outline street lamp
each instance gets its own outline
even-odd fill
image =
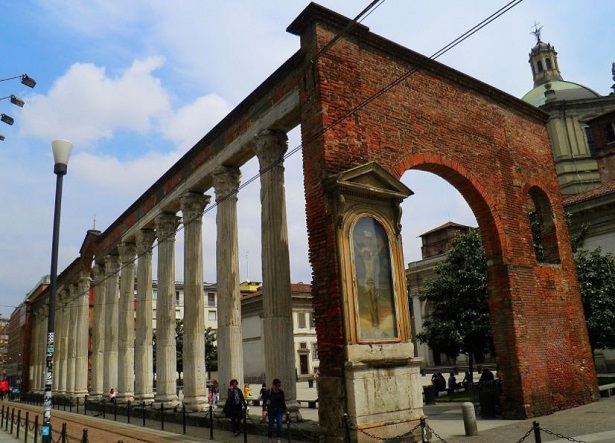
[[[19,75],[6,78],[0,79],[0,82],[14,79],[19,78],[21,78],[21,83],[31,88],[34,88],[37,82],[26,74],[21,74]]]
[[[73,145],[72,143],[66,140],[53,140],[52,147],[54,159],[54,173],[57,175],[56,186],[52,246],[49,300],[48,326],[47,337],[45,385],[44,398],[44,411],[42,431],[42,443],[52,443],[51,411],[52,407],[52,390],[53,368],[54,340],[55,306],[57,287],[57,267],[62,189],[63,176],[67,174],[67,164]]]

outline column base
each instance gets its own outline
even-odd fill
[[[133,403],[134,401],[134,397],[132,393],[127,393],[125,394],[118,394],[116,398],[116,402],[119,404],[127,404],[128,402]]]
[[[170,395],[166,396],[159,396],[155,397],[154,401],[152,404],[152,409],[160,409],[162,405],[165,409],[175,409],[180,403],[176,395]]]
[[[154,394],[152,393],[150,394],[135,394],[135,395],[134,399],[135,403],[150,405],[154,402]]]
[[[184,397],[183,403],[188,411],[195,412],[203,412],[209,410],[209,402],[205,396],[198,396],[196,397]]]

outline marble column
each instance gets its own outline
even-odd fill
[[[261,213],[263,300],[264,317],[263,322],[263,335],[265,347],[265,370],[268,384],[274,378],[280,378],[288,403],[296,403],[296,378],[290,281],[290,266],[286,214],[283,157],[287,149],[287,137],[284,132],[275,130],[264,130],[255,138],[254,149],[259,160],[261,175]]]
[[[67,380],[66,395],[72,398],[75,393],[75,388],[76,374],[75,370],[76,356],[76,334],[71,331],[68,336],[68,348],[67,371]],[[77,303],[78,289],[76,284],[71,284],[69,288],[69,311],[70,325],[77,325]]]
[[[135,326],[134,313],[134,293],[135,265],[136,247],[135,243],[124,242],[119,245],[120,260],[122,266],[120,282],[119,321],[118,360],[118,370],[117,403],[123,403],[132,402],[134,399],[134,382],[135,378],[134,365],[134,330]]]
[[[93,268],[94,286],[94,300],[93,313],[92,336],[91,375],[91,389],[89,395],[90,400],[100,401],[105,393],[103,389],[103,379],[105,331],[105,285],[106,285],[103,265],[97,264]]]
[[[138,257],[137,274],[137,300],[136,323],[135,358],[135,401],[142,402],[149,404],[154,401],[153,384],[153,333],[152,274],[152,248],[156,235],[156,231],[152,229],[141,229],[136,236],[136,244]]]
[[[76,328],[71,331],[76,335],[75,370],[74,396],[78,398],[82,398],[86,396],[88,392],[88,364],[89,330],[89,309],[90,277],[88,271],[80,271],[77,286],[76,309],[77,318],[75,324]]]
[[[43,330],[43,308],[37,308],[35,315],[35,330],[33,335],[34,339],[34,349],[32,359],[32,373],[31,378],[32,380],[31,391],[38,393],[41,391],[42,366],[41,361],[43,350],[44,350],[42,342],[41,333]]]
[[[56,394],[60,394],[62,393],[59,388],[61,383],[61,379],[64,375],[60,364],[62,348],[61,334],[64,322],[63,317],[62,295],[60,290],[58,288],[56,298],[54,332],[54,345],[53,368],[52,393]]]
[[[63,290],[58,293],[58,305],[59,309],[56,309],[57,319],[59,316],[59,323],[56,328],[56,351],[58,355],[58,364],[54,368],[54,374],[58,373],[58,394],[65,395],[67,386],[68,354],[68,338],[70,331],[70,307],[69,303],[70,295],[68,290]]]
[[[206,384],[204,325],[203,268],[202,227],[202,216],[204,208],[210,201],[210,197],[196,192],[189,192],[181,197],[180,201],[184,227],[184,319],[183,354],[184,403],[190,411],[203,411],[208,408]]]
[[[155,408],[161,404],[168,408],[176,407],[179,403],[176,388],[177,373],[176,368],[175,307],[174,303],[175,295],[175,237],[180,218],[173,213],[163,213],[156,217],[156,229],[158,233],[158,294],[156,306],[156,383]]]
[[[241,174],[238,168],[221,166],[214,171],[213,184],[216,193],[217,213],[217,242],[216,253],[218,308],[218,326],[216,335],[218,347],[218,376],[221,388],[220,392],[222,399],[226,398],[227,388],[231,379],[236,378],[243,387],[244,372],[243,367],[243,349],[241,323],[241,301],[239,271],[237,215],[237,193]]]
[[[118,322],[119,271],[119,257],[114,255],[109,255],[105,257],[105,277],[106,281],[105,296],[105,326],[104,359],[104,370],[103,383],[104,395],[107,396],[111,388],[117,389],[118,375],[118,332],[117,328]]]

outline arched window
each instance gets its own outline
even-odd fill
[[[391,257],[388,235],[386,231],[379,221],[371,217],[363,217],[357,221],[351,232],[351,247],[354,270],[354,278],[356,286],[357,317],[357,325],[358,339],[362,341],[394,339],[398,337],[398,331],[394,292]]]
[[[557,234],[551,204],[546,194],[540,188],[532,187],[529,192],[534,208],[529,214],[531,228],[535,253],[537,262],[555,264],[560,263],[559,250],[557,238]]]
[[[552,68],[552,64],[550,59],[548,58],[546,58],[546,66],[547,70],[551,70]]]
[[[542,63],[543,62],[539,61],[538,60],[537,65],[538,72],[543,72],[543,68]]]

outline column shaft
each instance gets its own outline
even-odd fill
[[[137,273],[137,301],[136,324],[135,355],[135,401],[150,403],[154,401],[153,385],[153,324],[152,317],[153,313],[152,296],[152,247],[156,234],[154,229],[143,229],[137,233],[137,238],[136,242],[138,258]]]
[[[241,297],[239,283],[238,236],[237,221],[237,192],[241,173],[238,168],[221,166],[214,171],[213,184],[216,193],[217,211],[217,244],[216,253],[217,275],[218,311],[218,327],[216,336],[218,345],[218,376],[221,388],[221,397],[226,398],[226,389],[231,379],[236,378],[242,387],[244,378],[243,361],[243,348],[241,326]]]
[[[263,307],[264,311],[263,332],[265,348],[265,369],[268,383],[275,377],[281,380],[287,401],[296,401],[296,379],[292,314],[292,303],[290,287],[290,268],[285,198],[283,156],[287,149],[287,135],[281,131],[267,130],[260,133],[255,139],[255,150],[259,160],[261,175],[261,213],[263,293]]]
[[[70,333],[68,337],[68,349],[67,372],[67,395],[73,398],[75,391],[75,386],[76,374],[75,370],[76,356],[76,333]],[[71,283],[69,290],[69,305],[70,325],[77,325],[77,298],[78,292],[77,285]]]
[[[118,333],[117,329],[118,319],[119,267],[119,257],[110,255],[105,258],[105,277],[106,281],[105,298],[105,336],[104,369],[103,388],[106,396],[112,388],[117,390],[118,372]]]
[[[77,317],[76,328],[73,332],[76,336],[75,368],[74,397],[85,397],[88,392],[87,386],[88,382],[88,356],[89,334],[89,299],[90,281],[89,272],[83,271],[80,273],[77,287],[76,310]]]
[[[189,410],[196,411],[205,411],[208,407],[207,402],[205,356],[204,323],[203,273],[202,240],[202,216],[204,208],[210,202],[210,197],[202,194],[191,192],[181,197],[181,207],[183,218],[185,239],[184,244],[184,327],[183,350],[184,394],[184,403]]]
[[[123,403],[134,401],[134,381],[135,377],[134,364],[134,289],[136,245],[133,243],[123,243],[119,245],[120,259],[122,266],[120,285],[121,285],[119,308],[119,329],[118,352],[118,388],[117,401]]]
[[[91,378],[91,390],[88,398],[94,400],[101,400],[105,392],[103,389],[104,362],[105,324],[105,291],[104,270],[103,265],[96,264],[93,271],[94,281],[94,302],[93,313],[92,336]]]
[[[60,320],[59,327],[54,328],[57,330],[56,343],[57,351],[59,356],[57,369],[54,365],[54,373],[57,372],[59,377],[58,384],[58,394],[66,394],[68,374],[68,339],[70,328],[70,310],[69,303],[70,295],[68,291],[64,290],[59,293],[59,301],[58,306],[61,308],[56,312],[60,314]]]
[[[158,232],[158,295],[156,307],[156,389],[155,402],[166,407],[174,407],[179,404],[176,389],[176,368],[175,309],[174,303],[175,295],[175,237],[179,219],[174,213],[162,213],[156,219],[156,228]]]

